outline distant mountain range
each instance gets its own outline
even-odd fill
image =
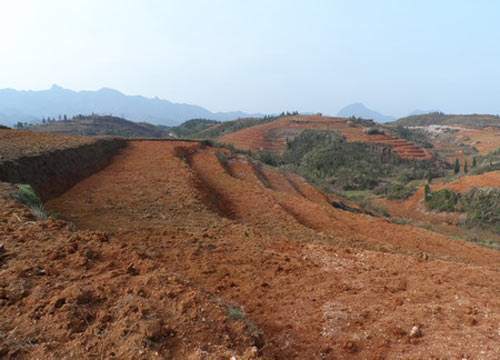
[[[253,116],[259,116],[259,114],[248,114],[239,111],[231,112],[212,112],[200,106],[185,104],[175,103],[157,98],[148,98],[141,96],[128,96],[114,89],[104,88],[97,91],[74,91],[54,85],[50,89],[38,91],[20,91],[12,89],[6,89],[0,90],[0,123],[11,125],[19,121],[26,122],[35,122],[48,117],[55,118],[61,115],[66,115],[70,117],[81,114],[86,115],[92,114],[113,115],[139,122],[149,122],[155,124],[170,126],[177,125],[187,120],[195,118],[203,118],[222,121]]]
[[[382,114],[368,108],[362,103],[354,103],[343,108],[338,112],[338,116],[345,117],[353,117],[351,116],[359,117],[365,119],[370,119],[374,120],[378,122],[385,122],[394,121],[395,119],[394,117]]]

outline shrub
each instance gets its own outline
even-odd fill
[[[258,160],[268,165],[276,167],[282,164],[282,160],[281,160],[280,156],[268,151],[260,151],[256,153],[254,157]]]
[[[376,189],[375,188],[375,193],[386,197],[392,200],[399,200],[406,199],[412,195],[416,192],[416,186],[406,185],[399,183],[390,183],[382,186]]]
[[[228,315],[230,319],[235,320],[241,320],[245,319],[245,315],[244,311],[240,308],[235,306],[229,306],[228,309]]]
[[[500,170],[500,147],[494,151],[491,152],[486,155],[482,156],[478,156],[473,159],[473,174],[481,174],[487,172],[493,171]]]
[[[379,129],[375,127],[371,127],[364,130],[366,134],[371,135],[383,135],[384,133],[384,131]]]
[[[434,192],[430,192],[425,200],[425,203],[428,209],[433,210],[449,212],[457,211],[457,205],[460,199],[460,195],[448,189],[444,189]]]
[[[38,219],[47,219],[47,214],[45,210],[42,202],[34,190],[30,185],[26,184],[21,184],[23,185],[18,185],[18,191],[14,195],[15,198],[29,208],[34,216]]]
[[[496,232],[500,232],[500,189],[493,188],[481,189],[474,188],[462,196],[460,203],[460,210],[464,211],[467,215],[467,219],[466,221],[469,226],[484,225],[494,228]]]

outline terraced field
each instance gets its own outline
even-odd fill
[[[389,147],[402,158],[407,159],[414,159],[427,160],[432,158],[431,152],[403,139],[396,138],[387,134],[368,135],[365,128],[346,119],[340,118],[333,118],[318,116],[290,116],[268,123],[248,128],[222,136],[220,139],[221,142],[233,144],[236,147],[248,150],[262,150],[277,153],[283,152],[286,148],[287,141],[292,139],[306,129],[333,131],[340,132],[348,141],[355,142],[355,141],[369,143],[385,145]]]

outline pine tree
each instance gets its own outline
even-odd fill
[[[472,168],[475,168],[477,165],[477,158],[475,157],[473,157],[472,164]]]
[[[464,165],[464,173],[467,174],[468,172],[468,165],[467,160],[465,160]]]
[[[454,167],[454,173],[457,174],[460,172],[460,164],[459,159],[456,159]]]
[[[427,177],[428,182],[430,185],[431,181],[432,183],[433,177],[432,171],[429,171]]]

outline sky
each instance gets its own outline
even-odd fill
[[[439,110],[449,113],[500,113],[500,1],[486,0],[296,0],[7,0],[1,0],[0,5],[0,88],[44,90],[54,84],[75,90],[94,90],[109,86],[130,95],[155,96],[172,101],[201,105],[213,111],[243,110],[249,112],[272,113],[284,110],[336,114],[340,108],[354,102],[362,102],[370,108],[389,115],[402,116],[416,110]]]

